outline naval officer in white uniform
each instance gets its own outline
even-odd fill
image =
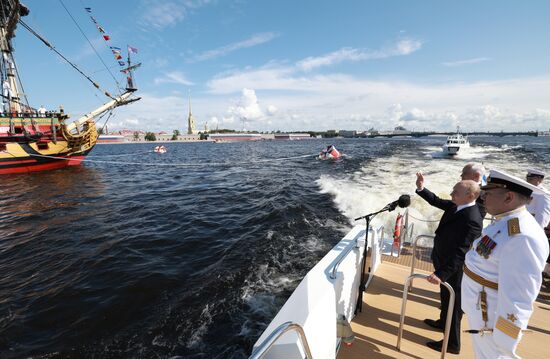
[[[465,258],[464,275],[462,281],[462,308],[467,316],[470,330],[473,334],[474,353],[477,359],[489,359],[520,358],[516,353],[516,349],[533,311],[533,304],[539,293],[542,279],[541,274],[549,253],[549,245],[543,230],[525,207],[532,193],[540,192],[538,188],[518,178],[500,171],[492,170],[487,180],[487,185],[483,186],[485,201],[487,212],[496,218],[495,222],[486,227],[479,238],[474,241]]]
[[[536,169],[529,169],[526,176],[526,181],[531,184],[539,188],[543,193],[533,193],[531,202],[526,206],[528,212],[532,214],[535,218],[538,223],[544,228],[548,227],[550,220],[550,194],[542,185],[545,175],[545,173],[540,170]]]

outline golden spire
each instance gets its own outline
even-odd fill
[[[189,92],[189,106],[188,125],[188,134],[195,134],[197,133],[195,124],[195,120],[192,114],[191,108],[191,104],[190,91]]]

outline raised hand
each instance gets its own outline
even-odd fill
[[[424,178],[422,173],[421,172],[417,172],[416,174],[417,178],[416,183],[417,190],[419,191],[423,190],[424,186]]]

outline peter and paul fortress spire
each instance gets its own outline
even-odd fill
[[[195,120],[192,114],[191,108],[191,104],[190,91],[189,92],[189,106],[188,125],[188,134],[196,134],[197,132],[196,127]]]

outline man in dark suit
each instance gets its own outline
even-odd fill
[[[472,242],[481,235],[483,219],[476,204],[476,199],[480,193],[479,185],[475,181],[465,180],[458,182],[453,188],[451,195],[452,200],[441,199],[433,193],[424,187],[424,176],[419,171],[416,183],[417,188],[416,193],[431,205],[444,210],[444,213],[435,232],[434,246],[431,257],[435,270],[427,279],[431,284],[440,284],[441,310],[439,320],[426,319],[424,322],[430,326],[442,330],[445,326],[450,297],[447,289],[443,287],[440,282],[447,282],[455,290],[455,299],[447,352],[458,354],[460,350],[460,322],[462,317],[461,302],[461,285],[465,255],[469,249]],[[427,342],[427,346],[435,350],[441,350],[443,340]]]

